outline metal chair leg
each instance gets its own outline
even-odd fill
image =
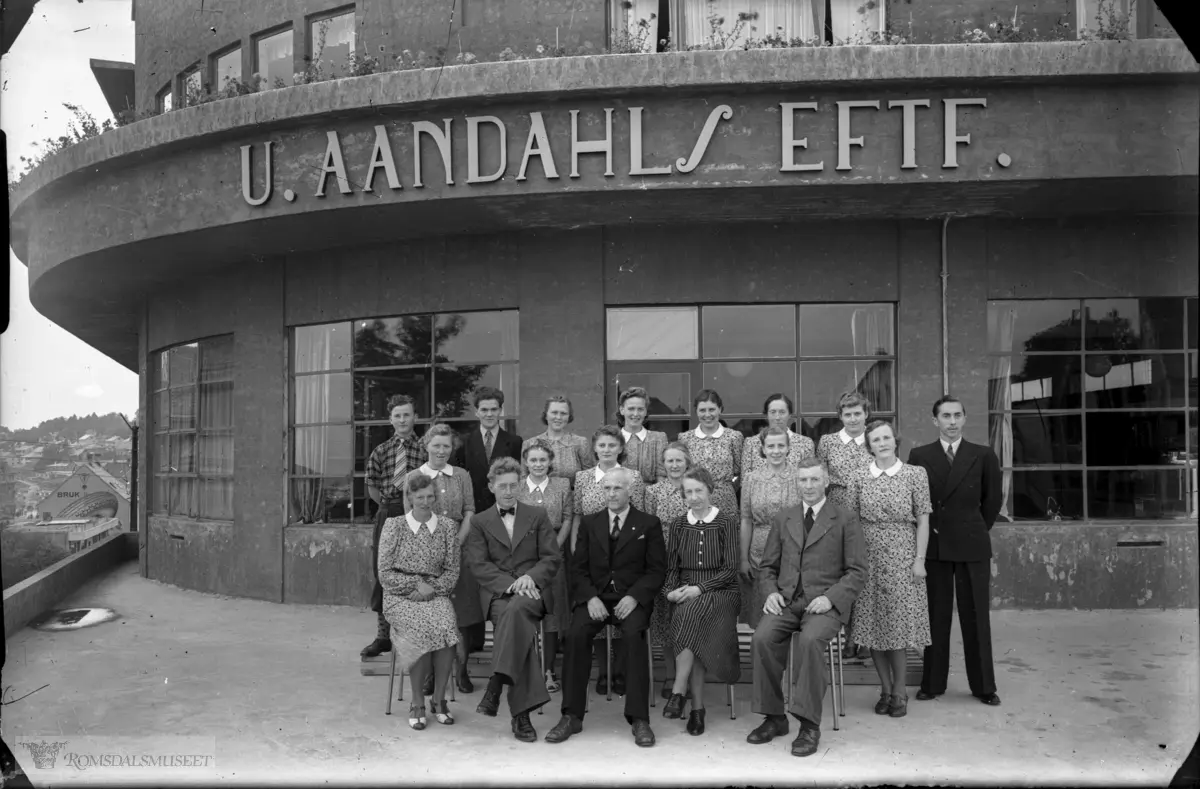
[[[649,671],[649,685],[650,707],[656,707],[656,683],[654,673],[654,659],[653,644],[648,630],[646,634]]]
[[[545,683],[545,678],[546,658],[544,645],[545,637],[545,628],[544,619],[539,624],[539,628],[537,646],[541,669],[539,681]],[[541,715],[544,714],[543,709],[544,705],[538,707],[537,714]]]
[[[846,715],[846,707],[844,697],[844,668],[842,656],[845,631],[844,626],[839,633],[839,642],[837,654],[838,674],[838,692],[840,713],[841,717]]]
[[[839,724],[840,708],[837,690],[836,679],[837,669],[834,656],[835,644],[835,640],[831,640],[827,646],[827,656],[829,671],[829,690],[833,711],[833,727],[834,731],[839,731]]]
[[[451,669],[451,673],[447,680],[447,683],[450,688],[450,702],[456,702],[456,694],[455,690],[456,686],[457,664],[457,651],[455,647],[455,652],[452,658]]]
[[[735,693],[735,687],[732,683],[728,685],[728,701],[730,709],[730,716],[731,720],[736,720]]]
[[[608,680],[606,684],[607,692],[607,701],[612,701],[612,695],[613,676],[612,671],[612,625],[608,624],[605,629],[606,641],[606,652],[605,652]]]
[[[397,662],[396,651],[394,647],[392,651],[388,691],[387,698],[386,715],[391,715],[392,703],[392,696],[394,688],[395,675]],[[401,693],[403,686],[403,675],[401,678]]]
[[[792,682],[794,658],[794,640],[789,637],[789,644],[786,673],[783,683],[783,693],[785,706],[790,705],[790,701],[792,689]]]

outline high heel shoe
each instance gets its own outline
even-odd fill
[[[686,729],[689,734],[695,736],[703,734],[705,730],[705,708],[697,709],[693,708],[689,715],[688,721]]]
[[[411,728],[415,730],[425,730],[427,722],[424,704],[411,704],[408,721]]]
[[[431,707],[436,720],[439,724],[446,725],[453,725],[455,721],[448,709],[447,703],[445,699],[435,703],[431,703]]]
[[[888,713],[892,718],[900,718],[906,716],[907,710],[907,703],[908,697],[906,694],[902,696],[893,694]]]
[[[663,709],[663,717],[670,719],[678,719],[682,718],[685,701],[684,695],[673,692]]]
[[[885,691],[881,691],[880,697],[874,707],[875,714],[880,715],[885,715],[889,714],[891,705],[891,694]]]

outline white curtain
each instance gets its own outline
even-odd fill
[[[658,0],[628,0],[621,2],[615,0],[613,4],[615,15],[613,22],[613,30],[625,30],[631,43],[644,38],[642,48],[644,52],[655,53],[660,34],[658,13],[659,5]],[[646,27],[643,32],[643,21]]]
[[[775,35],[788,39],[797,38],[808,40],[820,37],[824,19],[824,0],[797,0],[752,0],[748,2],[736,0],[680,0],[678,6],[680,12],[674,35],[678,48],[704,47],[709,48],[720,46],[708,17],[714,13],[725,20],[718,30],[726,34],[732,33],[737,26],[739,13],[757,14],[757,18],[744,22],[738,35],[724,44],[727,49],[735,49],[744,46],[747,40],[758,40]]]
[[[233,391],[233,337],[221,337],[201,344],[197,445],[197,478],[194,491],[196,514],[200,517],[223,520],[233,520],[233,458],[234,448]]]
[[[862,0],[832,0],[830,24],[834,40],[852,43],[857,42],[866,43],[871,33],[880,31],[880,12],[878,7],[868,9]],[[816,1],[823,4],[822,0]]]
[[[294,445],[293,473],[325,474],[328,456],[328,427],[301,427],[300,425],[330,421],[330,394],[335,375],[331,374],[295,376],[294,423],[298,426],[293,429]],[[294,370],[329,370],[333,361],[333,344],[330,329],[319,330],[295,331],[294,335],[296,344]],[[325,496],[324,478],[301,478],[292,480],[294,513],[304,524],[323,521]]]
[[[1012,483],[1013,444],[1012,423],[1012,387],[1011,378],[1012,356],[993,357],[992,379],[994,383],[991,401],[989,407],[996,417],[990,428],[990,443],[1000,462],[1002,470],[1002,501],[1000,516],[1009,521],[1013,520],[1009,505]],[[996,348],[1007,353],[1011,352],[1017,313],[1016,307],[1009,305],[998,305],[989,310],[989,335],[997,338]]]

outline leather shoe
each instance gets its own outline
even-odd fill
[[[880,698],[876,703],[874,707],[875,714],[880,715],[886,715],[890,712],[891,694],[882,691]]]
[[[682,718],[685,702],[685,698],[682,694],[672,693],[669,699],[663,709],[663,717],[670,719],[677,719]]]
[[[754,744],[763,744],[771,742],[775,737],[787,735],[789,731],[789,726],[785,717],[782,722],[778,722],[767,716],[747,737],[747,742]]]
[[[563,715],[560,720],[547,734],[544,738],[546,742],[553,743],[560,743],[566,741],[569,737],[582,731],[582,720],[572,715]]]
[[[982,696],[976,696],[981,702],[990,706],[998,706],[1002,703],[999,697],[996,693],[993,693]]]
[[[801,728],[797,736],[792,743],[791,748],[791,752],[793,756],[802,757],[810,756],[816,752],[820,738],[820,731],[816,729],[811,729]]]
[[[907,713],[907,695],[897,695],[893,694],[889,706],[888,713],[890,717],[897,718],[905,717]]]
[[[604,675],[598,677],[595,689],[597,695],[607,695],[608,691],[608,677]]]
[[[705,709],[694,709],[690,712],[686,729],[689,734],[697,737],[705,732]]]
[[[941,695],[940,693],[936,694],[928,692],[924,690],[919,690],[915,696],[918,701],[925,701],[934,699]]]
[[[372,642],[361,650],[360,656],[364,658],[373,658],[385,652],[390,652],[392,648],[390,639],[383,639],[377,638]]]
[[[640,747],[650,747],[654,745],[656,741],[655,736],[649,724],[648,720],[642,719],[635,719],[632,724],[632,731],[636,745]]]
[[[463,667],[459,672],[456,678],[456,687],[459,692],[465,694],[471,694],[474,690],[474,686],[465,667]]]
[[[512,718],[512,729],[515,739],[522,742],[535,742],[537,738],[535,729],[532,727],[528,713],[522,713]]]
[[[485,691],[483,697],[477,707],[476,712],[489,717],[495,717],[498,711],[500,699],[500,692]]]
[[[614,676],[612,680],[612,690],[614,694],[624,696],[626,692],[626,687],[625,678],[622,676]]]

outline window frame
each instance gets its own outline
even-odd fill
[[[252,61],[252,74],[258,74],[265,84],[264,90],[271,90],[274,86],[263,71],[263,66],[260,60],[260,46],[263,41],[284,33],[291,33],[291,54],[292,64],[289,70],[289,77],[295,73],[295,31],[291,21],[268,29],[255,34],[251,37],[252,51],[251,55]]]
[[[244,82],[244,65],[242,53],[242,41],[238,41],[212,54],[209,58],[208,67],[210,90],[215,94],[219,93],[225,88],[220,79],[219,64],[222,58],[234,53],[238,53],[238,82]]]
[[[197,62],[180,73],[179,80],[181,100],[180,102],[181,108],[190,106],[194,106],[200,103],[199,99],[206,93],[205,86],[205,70],[203,62]],[[197,77],[198,83],[197,100],[191,103],[188,102],[188,82],[193,77]]]
[[[320,61],[320,57],[314,55],[313,48],[315,43],[314,34],[314,26],[321,22],[344,16],[350,16],[353,39],[350,54],[357,52],[359,44],[357,5],[353,3],[313,14],[305,18],[305,62],[307,66]]]
[[[171,80],[156,93],[155,97],[156,107],[158,114],[164,114],[173,110],[174,106],[173,93],[174,95],[174,80]]]

